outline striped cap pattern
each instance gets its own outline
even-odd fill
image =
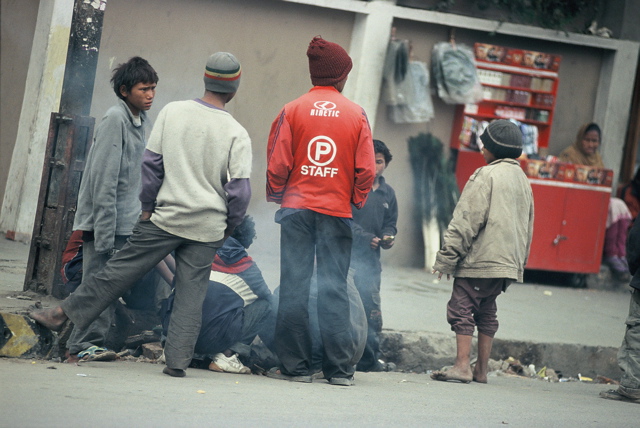
[[[206,89],[213,92],[222,93],[229,93],[236,92],[239,86],[241,74],[241,66],[237,59],[230,53],[224,52],[217,52],[209,57],[205,68],[204,79]]]

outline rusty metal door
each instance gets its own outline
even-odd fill
[[[39,197],[23,290],[53,295],[58,298],[66,298],[60,273],[61,257],[72,231],[80,184],[92,138],[95,119],[91,117],[57,113],[53,112],[51,116]]]

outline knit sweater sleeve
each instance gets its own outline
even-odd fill
[[[227,204],[228,208],[227,219],[227,228],[230,232],[242,222],[251,198],[251,191],[250,180],[247,178],[241,178],[239,179],[233,179],[224,186],[225,191],[227,194]]]
[[[144,154],[141,168],[142,180],[142,186],[139,199],[140,198],[142,209],[144,211],[153,211],[155,206],[155,202],[164,177],[164,165],[162,155],[147,149]]]

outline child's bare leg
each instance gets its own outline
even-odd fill
[[[481,383],[487,383],[488,363],[490,356],[492,347],[493,337],[480,333],[478,333],[478,356],[476,364],[473,373],[473,381]]]
[[[473,376],[470,365],[470,355],[472,340],[472,336],[466,335],[456,334],[457,356],[453,367],[446,371],[434,371],[431,376],[434,380],[448,381],[450,380],[463,382],[467,383],[473,381]]]

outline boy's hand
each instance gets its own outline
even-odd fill
[[[371,241],[370,243],[370,247],[372,250],[376,250],[378,247],[381,240],[379,237],[375,236],[374,236]]]
[[[443,273],[438,271],[434,269],[432,270],[432,274],[434,274],[438,273],[438,280],[441,280]],[[447,274],[447,280],[450,280],[450,274]]]
[[[395,236],[388,235],[384,235],[382,239],[381,241],[380,239],[379,245],[384,249],[390,249],[394,244],[395,240]]]
[[[152,214],[152,212],[150,211],[142,211],[140,216],[140,220],[144,221],[149,220]]]

